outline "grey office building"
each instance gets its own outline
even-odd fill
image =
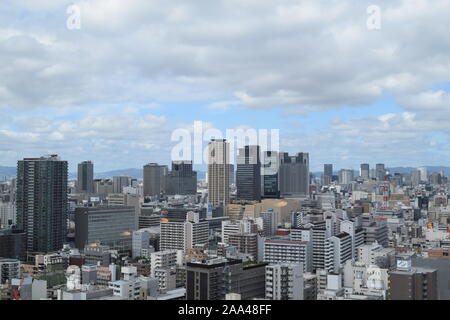
[[[26,158],[18,162],[17,177],[17,221],[18,229],[23,230],[26,234],[26,248],[28,252],[47,252],[56,251],[62,249],[67,233],[68,203],[68,188],[67,183],[68,169],[68,165],[67,161],[63,161],[56,155],[51,155],[39,158]]]
[[[95,180],[94,181],[94,193],[98,195],[106,195],[114,193],[113,185],[113,181],[109,179],[97,179]]]
[[[325,164],[324,167],[324,172],[322,180],[322,184],[325,185],[330,185],[333,179],[333,165],[331,164]]]
[[[94,166],[92,162],[90,161],[85,161],[83,162],[78,164],[78,173],[77,188],[77,192],[80,193],[90,194],[94,193],[94,182],[93,178],[94,172]]]
[[[240,148],[237,158],[236,187],[237,185],[237,200],[260,201],[261,199],[261,171],[260,150],[260,146],[245,146],[244,148]]]
[[[331,164],[325,164],[324,167],[324,175],[330,177],[334,176],[333,175],[333,165]]]
[[[411,178],[411,182],[412,186],[418,186],[420,184],[421,180],[421,174],[419,170],[414,170],[410,172]]]
[[[87,244],[98,243],[110,246],[112,249],[125,250],[131,250],[132,232],[136,230],[136,219],[135,208],[131,206],[101,206],[97,207],[80,207],[75,209],[75,246],[79,249],[83,249]]]
[[[138,223],[139,229],[154,227],[159,227],[160,225],[160,221],[162,217],[160,214],[157,214],[152,212],[148,212],[141,210],[141,214],[138,217]]]
[[[110,265],[111,261],[110,247],[106,245],[102,245],[95,243],[87,245],[84,247],[85,263],[87,265],[98,265],[103,267],[107,267]]]
[[[369,180],[370,178],[370,165],[368,164],[361,164],[360,167],[360,174],[361,178],[365,180]]]
[[[309,172],[309,153],[299,153],[295,156],[289,156],[288,153],[280,153],[280,172],[279,176],[280,190],[281,197],[290,198],[309,197],[309,192],[310,179]]]
[[[23,231],[17,230],[8,229],[0,230],[0,257],[7,258],[11,258],[16,259],[25,260],[26,256],[25,257],[26,247],[26,235]]]
[[[364,234],[364,242],[367,244],[371,244],[375,242],[376,242],[383,246],[387,246],[389,242],[388,234],[389,230],[388,231],[388,226],[385,220],[381,220],[377,221],[373,221],[364,225],[363,224]]]
[[[192,161],[173,161],[171,170],[168,176],[167,190],[166,194],[177,195],[195,195],[197,192],[197,172],[193,170],[193,166]]]
[[[208,260],[204,262],[195,262],[187,263],[186,268],[186,296],[187,300],[224,300],[226,294],[229,293],[236,292],[238,288],[238,273],[242,262],[239,260],[216,259],[214,260]],[[226,268],[228,272],[224,272]]]
[[[385,165],[383,164],[376,164],[376,173],[375,171],[376,176],[376,180],[379,181],[384,181],[384,176],[385,178],[386,172]]]
[[[186,268],[186,296],[187,300],[224,300],[227,293],[235,293],[240,294],[242,300],[248,300],[260,298],[264,298],[265,292],[265,268],[267,263],[243,265],[241,260],[218,258],[218,259],[187,263]]]
[[[150,163],[145,165],[143,169],[144,189],[144,196],[157,196],[161,194],[166,192],[167,177],[168,173],[168,168],[164,165],[160,165],[156,163]]]
[[[118,194],[123,192],[123,188],[131,185],[131,177],[127,176],[116,176],[114,177],[113,178],[113,193]]]

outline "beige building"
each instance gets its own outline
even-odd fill
[[[230,144],[224,139],[218,139],[220,140],[213,139],[208,145],[208,202],[215,206],[227,206],[230,202]]]
[[[264,199],[260,202],[246,203],[238,204],[236,203],[227,205],[226,215],[232,220],[240,220],[246,217],[254,218],[255,219],[260,217],[261,212],[265,212],[271,209],[277,214],[278,218],[277,224],[282,224],[291,223],[291,214],[300,210],[300,201],[295,199]]]

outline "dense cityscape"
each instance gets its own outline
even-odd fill
[[[321,174],[310,173],[309,153],[301,152],[293,155],[283,152],[262,150],[257,144],[239,147],[236,164],[232,164],[229,140],[213,138],[208,144],[207,174],[200,180],[191,160],[173,161],[170,166],[156,163],[143,164],[142,179],[129,176],[115,176],[108,179],[95,179],[94,163],[86,160],[78,164],[77,179],[69,179],[68,162],[56,154],[17,161],[17,177],[4,177],[0,183],[0,300],[450,300],[450,233],[449,176],[444,172],[429,172],[425,166],[408,172],[391,171],[385,164],[361,164],[359,170],[334,168],[332,164],[324,164]]]
[[[43,316],[112,319],[152,318],[193,320],[243,317],[280,320],[308,316],[325,318],[377,316],[438,317],[435,312],[447,313],[450,291],[450,0],[169,0],[1,0],[0,5],[0,319]]]

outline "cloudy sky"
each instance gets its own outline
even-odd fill
[[[17,159],[56,152],[70,162],[71,171],[80,160],[95,161],[96,171],[137,167],[149,162],[169,163],[171,150],[175,144],[169,139],[175,128],[190,128],[195,120],[204,121],[207,126],[223,130],[230,128],[280,129],[282,149],[291,152],[310,152],[311,170],[321,170],[324,163],[333,163],[336,168],[357,168],[359,164],[384,162],[388,166],[450,165],[450,2],[446,0],[314,0],[35,0],[1,0],[0,8],[0,165],[15,166]],[[381,30],[371,30],[367,28],[368,5],[377,5],[381,10]],[[81,29],[67,28],[68,7],[74,4],[80,8]]]

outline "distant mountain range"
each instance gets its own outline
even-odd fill
[[[407,174],[414,170],[418,169],[414,167],[393,167],[391,168],[387,168],[387,171],[391,174],[398,173],[403,174]],[[428,173],[432,173],[435,172],[439,173],[444,170],[445,175],[448,176],[450,175],[450,167],[440,166],[422,166],[426,168],[427,168]],[[322,172],[313,172],[313,174],[317,177],[324,173]],[[354,170],[357,175],[359,174],[359,170]],[[337,171],[333,173],[337,175]]]
[[[450,167],[438,166],[425,166],[425,168],[427,168],[428,173],[432,173],[435,172],[439,173],[443,170],[446,176],[450,175]],[[405,173],[409,173],[412,171],[417,169],[418,168],[408,167],[395,167],[393,168],[388,168],[388,170],[391,174],[394,173],[401,173],[401,174]]]
[[[122,169],[109,171],[100,173],[94,172],[94,175],[96,179],[107,179],[111,178],[115,176],[129,176],[136,179],[142,179],[143,177],[143,169],[130,168],[128,169]],[[75,179],[77,178],[77,174],[75,173],[70,173],[69,175],[69,179]]]
[[[130,168],[128,169],[121,169],[98,173],[94,173],[96,179],[108,179],[114,176],[119,176],[124,175],[132,177],[132,178],[141,179],[143,178],[143,169]],[[17,169],[14,167],[0,166],[0,180],[5,177],[8,178],[12,178],[16,177],[16,173]],[[197,178],[200,180],[205,179],[206,173],[201,171],[197,171]],[[75,173],[69,173],[69,179],[77,179],[77,174]]]
[[[143,169],[130,168],[128,169],[123,169],[108,171],[107,172],[95,173],[95,179],[106,179],[111,178],[114,176],[126,175],[138,179],[143,179]],[[16,176],[16,167],[0,166],[0,179],[3,177],[12,178]],[[435,172],[439,172],[444,171],[445,175],[450,176],[450,167],[440,166],[425,166],[429,173]],[[404,174],[409,173],[418,168],[408,167],[394,167],[386,169],[391,173],[399,173]],[[201,171],[197,171],[199,181],[206,178],[206,172]],[[69,179],[77,179],[77,174],[75,173],[69,173]],[[312,172],[315,176],[319,176],[324,172]],[[354,170],[357,172],[359,170]]]
[[[114,176],[119,176],[124,175],[132,177],[132,178],[141,179],[143,178],[143,169],[130,168],[128,169],[123,169],[115,170],[104,172],[94,174],[96,179],[106,179],[111,178]],[[0,181],[2,177],[12,178],[16,177],[16,168],[12,167],[0,166]],[[201,171],[197,171],[197,178],[200,180],[206,178],[206,173]],[[77,174],[75,173],[69,173],[69,179],[77,179]]]

